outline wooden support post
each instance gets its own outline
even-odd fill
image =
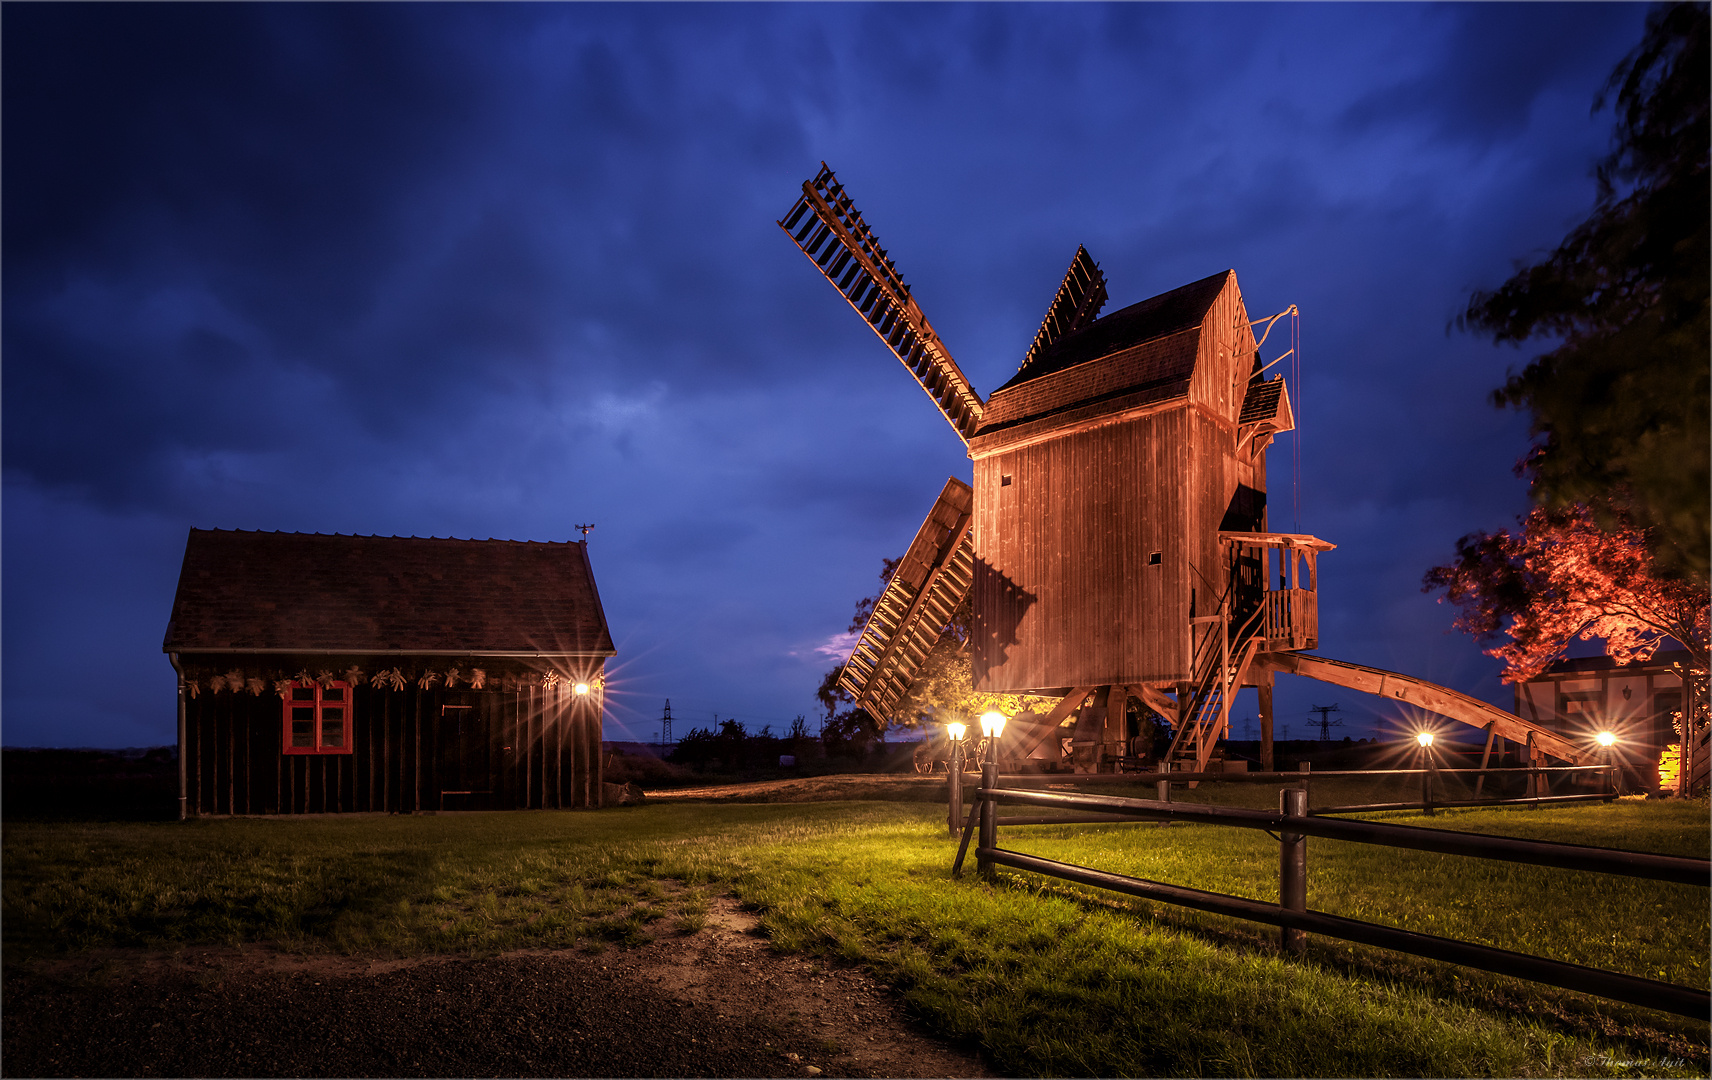
[[[1127,686],[1114,685],[1109,689],[1107,711],[1102,730],[1102,755],[1115,748],[1115,757],[1127,756],[1128,750],[1127,723],[1127,703],[1130,691]],[[1112,768],[1113,773],[1121,772],[1121,764],[1114,760]]]
[[[1108,685],[1097,688],[1088,707],[1087,724],[1078,723],[1077,727],[1085,740],[1091,736],[1094,740],[1091,752],[1091,762],[1087,763],[1088,771],[1095,774],[1100,772],[1105,750],[1113,686]]]
[[[1280,869],[1279,906],[1287,910],[1306,911],[1306,837],[1299,833],[1280,831]],[[1280,812],[1287,816],[1302,817],[1307,815],[1307,792],[1301,788],[1287,788],[1280,791]],[[1296,956],[1302,956],[1305,951],[1305,935],[1303,931],[1285,927],[1281,929],[1280,943],[1282,950]]]
[[[1257,687],[1258,694],[1261,737],[1261,771],[1274,771],[1274,736],[1273,673],[1267,672]]]
[[[996,806],[991,798],[983,798],[980,810],[980,829],[977,864],[982,877],[991,878],[994,873],[991,862],[984,856],[980,855],[981,850],[996,847]],[[982,767],[982,786],[985,790],[997,787],[998,767],[989,752],[989,760]]]
[[[1482,771],[1477,778],[1474,795],[1475,800],[1481,798],[1486,775],[1485,771],[1488,767],[1496,734],[1495,727],[1495,722],[1489,722],[1485,725],[1487,735],[1480,767]]]
[[[183,673],[176,653],[169,653],[169,659],[175,671],[177,686],[177,735],[178,797],[178,821],[188,820],[188,789],[189,783],[187,753],[187,725],[186,688]]]
[[[1217,740],[1228,737],[1229,714],[1236,681],[1231,668],[1229,633],[1230,628],[1228,606],[1221,604],[1218,628],[1220,643],[1220,668],[1218,673],[1220,701],[1219,721],[1214,731],[1210,733],[1205,747],[1198,755],[1197,768],[1205,769]]]

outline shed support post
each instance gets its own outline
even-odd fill
[[[1285,910],[1306,911],[1306,838],[1303,834],[1280,831],[1280,869],[1279,906]],[[1307,815],[1307,792],[1301,788],[1280,789],[1280,812],[1287,816],[1301,817]],[[1286,927],[1281,929],[1280,946],[1284,952],[1297,956],[1305,953],[1305,935],[1303,931]]]
[[[186,755],[187,727],[186,693],[183,672],[176,653],[168,653],[169,659],[177,677],[177,754],[178,776],[178,820],[183,821],[188,818],[188,764]]]

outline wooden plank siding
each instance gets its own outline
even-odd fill
[[[1114,384],[1084,406],[1065,392],[1028,388],[1078,379],[1095,386],[1105,360],[1082,364],[1010,391],[1065,398],[1054,419],[1029,419],[1028,406],[1007,405],[1017,422],[979,435],[971,444],[974,472],[976,575],[972,659],[977,690],[1008,693],[1079,686],[1168,686],[1192,679],[1191,617],[1215,614],[1229,584],[1229,554],[1217,538],[1221,524],[1241,485],[1265,493],[1265,452],[1237,451],[1237,424],[1253,371],[1256,343],[1234,274],[1229,275],[1205,315],[1194,348],[1194,369],[1172,397],[1151,400]]]
[[[1189,409],[1180,405],[1154,409],[1134,418],[1073,431],[1057,438],[976,457],[974,471],[977,506],[976,645],[974,664],[978,689],[1006,693],[1053,687],[1185,679],[1189,677],[1186,628],[1192,573],[1189,564]],[[1149,554],[1160,552],[1160,565],[1148,565]]]
[[[451,809],[578,808],[600,806],[600,691],[579,697],[566,680],[551,688],[534,687],[515,691],[407,687],[397,691],[360,686],[351,694],[351,754],[292,755],[282,753],[283,720],[281,699],[273,694],[206,692],[185,702],[188,813],[202,815],[237,815],[372,812],[411,813]],[[449,777],[443,769],[442,712],[445,705],[465,705],[482,718],[491,794],[461,802],[441,796]]]

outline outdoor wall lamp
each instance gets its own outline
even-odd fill
[[[1602,747],[1610,748],[1616,741],[1616,736],[1611,731],[1601,731],[1596,736],[1597,743]]]
[[[1434,742],[1434,733],[1423,731],[1416,734],[1416,740],[1419,746],[1423,748],[1430,748]]]

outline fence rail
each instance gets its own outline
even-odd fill
[[[1307,836],[1711,887],[1712,861],[1621,850],[1364,821],[1317,817],[1306,813],[1305,794],[1298,789],[1280,793],[1292,813],[999,787],[995,767],[989,766],[970,810],[952,871],[960,876],[971,838],[979,828],[976,856],[983,872],[1001,865],[1136,896],[1282,927],[1286,947],[1299,952],[1302,931],[1367,944],[1702,1019],[1712,1014],[1712,993],[1697,989],[1307,910],[1305,902],[1305,840]],[[1084,812],[1048,822],[1148,820],[1267,830],[1280,838],[1280,903],[1273,904],[1119,875],[1003,849],[996,843],[999,823],[1022,824],[1027,818],[1000,819],[995,810],[1002,803]]]

